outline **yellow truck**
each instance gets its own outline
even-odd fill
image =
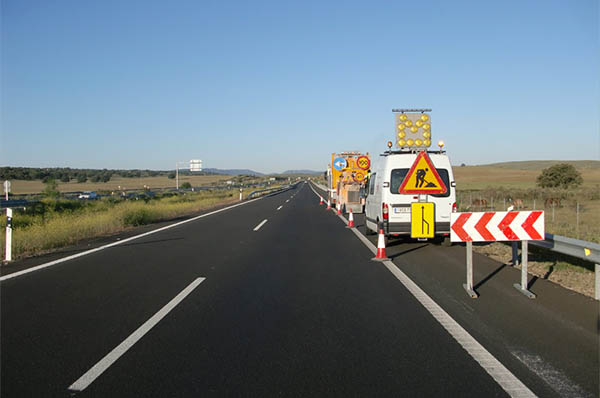
[[[341,204],[343,212],[349,212],[351,208],[354,213],[362,213],[364,208],[364,199],[361,194],[361,188],[364,188],[364,184],[368,177],[370,170],[370,159],[369,154],[363,154],[359,152],[342,152],[340,153],[332,153],[332,157],[331,164],[328,170],[329,196],[333,204]]]

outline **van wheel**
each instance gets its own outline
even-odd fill
[[[371,236],[376,234],[376,232],[371,230],[366,224],[366,221],[365,224],[365,235],[367,236]]]

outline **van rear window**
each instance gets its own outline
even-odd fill
[[[401,185],[409,170],[407,167],[402,169],[393,169],[391,173],[391,177],[390,190],[392,194],[399,194],[399,189]],[[444,169],[437,169],[438,174],[448,189],[445,194],[433,194],[430,196],[437,197],[446,197],[450,196],[450,186],[449,175],[448,170]]]

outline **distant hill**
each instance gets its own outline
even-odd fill
[[[600,169],[600,161],[596,160],[534,160],[530,161],[516,161],[504,162],[480,165],[476,166],[484,166],[491,167],[489,166],[508,169],[531,170],[541,170],[552,166],[553,165],[561,163],[566,163],[571,164],[578,169]]]
[[[205,172],[212,173],[222,175],[230,175],[232,176],[241,175],[264,176],[265,174],[248,169],[224,169],[210,168],[206,168],[202,170]]]
[[[314,175],[319,175],[323,174],[323,171],[305,170],[287,170],[279,174],[284,174],[286,175],[291,174],[295,174]]]

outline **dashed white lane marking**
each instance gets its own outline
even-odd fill
[[[254,231],[258,231],[268,220],[266,219],[264,220],[254,228]]]
[[[279,210],[284,206],[282,205],[278,207],[277,210]]]
[[[261,197],[237,204],[211,212],[195,217],[163,227],[138,235],[105,245],[86,251],[46,263],[30,268],[21,271],[8,274],[0,277],[0,282],[52,266],[64,262],[112,247],[143,237],[159,232],[187,223],[224,211],[240,206],[259,200],[264,199]]]
[[[290,202],[289,201],[289,200],[290,199],[286,200],[286,203]]]
[[[511,397],[535,397],[536,395],[478,342],[416,284],[391,261],[384,261],[383,263],[386,267],[409,291],[427,310],[447,331],[480,365]],[[352,232],[375,254],[377,250],[376,246],[371,242],[355,228],[351,228]],[[337,215],[343,220],[346,225],[349,222],[341,215]],[[318,196],[313,188],[313,192]]]
[[[188,295],[201,283],[206,279],[202,277],[196,279],[154,315],[143,324],[121,343],[69,387],[69,391],[78,392],[82,391],[92,383],[105,371],[160,321]]]

